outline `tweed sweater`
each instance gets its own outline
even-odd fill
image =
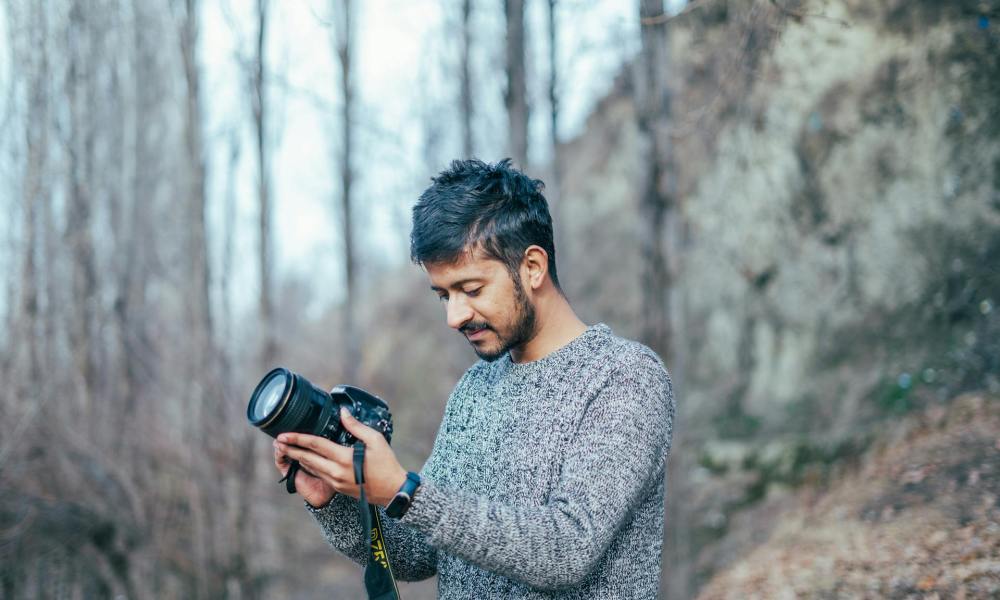
[[[614,336],[605,324],[591,326],[575,340],[539,360],[518,365],[508,354],[491,363],[479,361],[464,374],[449,398],[432,452],[421,473],[423,480],[406,515],[397,520],[382,516],[390,563],[397,580],[423,580],[437,574],[439,599],[532,599],[654,599],[658,593],[661,559],[665,468],[671,442],[674,407],[670,378],[658,357],[646,346]],[[359,564],[366,564],[355,499],[339,494],[324,509],[311,509],[332,546]]]

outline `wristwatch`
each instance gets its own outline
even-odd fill
[[[411,504],[413,496],[421,482],[420,475],[411,471],[406,474],[406,479],[399,490],[386,508],[386,514],[391,517],[397,519],[402,517],[407,511]]]

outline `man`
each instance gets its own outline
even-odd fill
[[[480,359],[464,374],[449,398],[432,453],[420,474],[409,477],[382,436],[343,413],[344,426],[369,447],[364,469],[367,499],[402,517],[383,519],[390,564],[397,579],[418,581],[437,574],[440,599],[529,598],[655,598],[660,571],[666,459],[670,448],[674,408],[670,378],[657,356],[643,345],[614,336],[603,323],[588,327],[577,317],[561,290],[557,277],[551,220],[540,181],[530,179],[503,161],[494,165],[468,160],[453,162],[422,195],[413,210],[411,258],[426,269],[433,290],[445,305],[447,324],[465,335]],[[364,565],[367,550],[361,541],[351,449],[313,436],[283,433],[275,443],[275,463],[284,474],[291,458],[303,464],[295,482],[332,546]],[[400,489],[413,490],[411,502],[393,500]]]

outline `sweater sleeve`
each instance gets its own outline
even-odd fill
[[[379,506],[390,564],[395,578],[405,581],[416,581],[426,579],[437,574],[437,549],[429,543],[426,535],[420,531],[402,524],[400,520],[389,518]],[[358,513],[357,499],[338,493],[327,506],[317,509],[306,503],[307,510],[314,515],[322,530],[324,537],[332,547],[360,565],[365,566],[368,558],[367,551],[362,541],[361,525]],[[458,393],[469,380],[473,367],[461,377],[446,404],[444,416],[428,464],[433,460],[446,423],[455,409],[455,401]],[[421,471],[421,479],[426,482],[426,465]]]
[[[414,497],[412,506],[401,522],[425,535],[431,545],[480,567],[539,589],[552,590],[580,584],[599,563],[618,530],[663,476],[671,441],[674,407],[670,378],[657,358],[644,352],[633,361],[618,368],[587,407],[578,430],[565,455],[560,476],[545,505],[533,506],[506,504],[425,481]]]
[[[420,532],[401,525],[397,520],[387,517],[383,508],[379,508],[390,566],[396,579],[404,581],[414,581],[426,579],[435,575],[437,570],[437,550],[428,544],[425,536]],[[368,558],[367,549],[362,540],[363,534],[358,512],[358,500],[343,494],[337,494],[326,507],[316,509],[306,504],[307,510],[312,513],[320,525],[325,538],[330,545],[356,563],[366,566]]]
[[[402,581],[416,581],[426,579],[437,574],[437,549],[430,544],[425,534],[402,524],[400,520],[389,518],[380,507],[389,560],[394,576]],[[306,508],[317,519],[327,543],[356,563],[365,566],[368,558],[367,551],[362,541],[361,525],[358,513],[357,499],[338,493],[327,506],[317,509],[306,503]],[[455,408],[455,399],[457,394],[469,380],[469,372],[465,372],[446,404],[445,413],[428,464],[433,460],[446,423]],[[427,482],[426,465],[421,471],[421,479]]]

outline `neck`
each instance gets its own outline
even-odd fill
[[[536,305],[536,325],[534,337],[523,345],[510,351],[512,360],[516,363],[532,362],[542,358],[571,342],[585,331],[587,327],[585,323],[579,319],[566,299],[554,289],[546,298],[538,298]]]

